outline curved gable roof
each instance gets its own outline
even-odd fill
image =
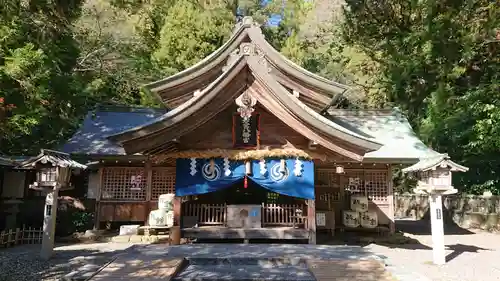
[[[231,60],[231,57],[246,52],[241,48],[241,44],[249,41],[256,45],[273,67],[272,75],[281,83],[294,90],[307,94],[312,101],[311,104],[322,109],[328,105],[333,97],[344,93],[348,88],[347,86],[327,79],[310,72],[289,60],[282,55],[267,42],[259,26],[254,23],[251,17],[245,17],[236,29],[230,39],[218,49],[204,59],[187,69],[169,77],[145,85],[146,88],[158,94],[168,106],[176,106],[184,101],[188,100],[194,91],[204,88],[223,72],[226,66],[225,62]]]
[[[249,88],[259,103],[281,120],[285,120],[288,125],[301,134],[329,149],[357,161],[361,161],[365,152],[376,150],[382,145],[369,136],[356,133],[322,116],[295,98],[268,73],[267,65],[260,57],[250,54],[244,55],[239,55],[237,59],[232,62],[227,71],[196,96],[175,109],[155,119],[148,123],[117,134],[110,138],[121,143],[130,153],[140,152],[173,140],[197,128],[233,103],[236,97],[240,95],[245,89]],[[243,75],[243,81],[236,81],[237,77],[242,76],[244,68],[248,68],[256,81],[248,85],[247,75]],[[338,140],[345,141],[358,149],[361,153],[349,150],[337,144]],[[227,86],[240,84],[241,87],[231,90],[227,90]]]

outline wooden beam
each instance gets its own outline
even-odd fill
[[[308,200],[306,201],[307,207],[307,228],[309,232],[309,244],[316,244],[316,215],[315,200]]]

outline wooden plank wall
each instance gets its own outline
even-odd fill
[[[183,149],[212,149],[216,148],[225,149],[233,149],[232,132],[232,122],[233,114],[237,112],[236,105],[223,111],[215,118],[209,121],[198,129],[182,137],[180,142]],[[260,106],[256,106],[255,111],[260,114],[260,142],[262,147],[276,148],[280,148],[286,145],[292,145],[296,147],[307,147],[308,143],[308,139],[301,135],[270,113]],[[201,135],[203,138],[199,139]]]

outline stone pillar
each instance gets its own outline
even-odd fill
[[[315,200],[308,200],[306,201],[307,205],[307,228],[309,232],[309,244],[316,244],[316,219],[315,204]]]
[[[57,212],[58,204],[58,195],[59,187],[57,186],[52,190],[50,190],[46,196],[46,200],[44,208],[44,215],[43,234],[41,252],[40,254],[42,259],[48,260],[52,256],[54,247],[55,229]]]
[[[431,225],[432,234],[433,250],[433,258],[434,264],[438,265],[442,265],[446,263],[445,256],[444,232],[443,223],[442,198],[442,194],[430,194],[430,203]]]

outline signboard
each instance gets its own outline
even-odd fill
[[[439,220],[443,219],[442,218],[442,210],[438,208],[437,210],[436,208],[436,218]]]
[[[326,214],[324,213],[316,213],[316,225],[319,226],[326,226]]]
[[[247,118],[243,118],[238,114],[233,115],[233,146],[236,148],[249,148],[258,147],[259,145],[260,117],[260,114],[253,114]]]

